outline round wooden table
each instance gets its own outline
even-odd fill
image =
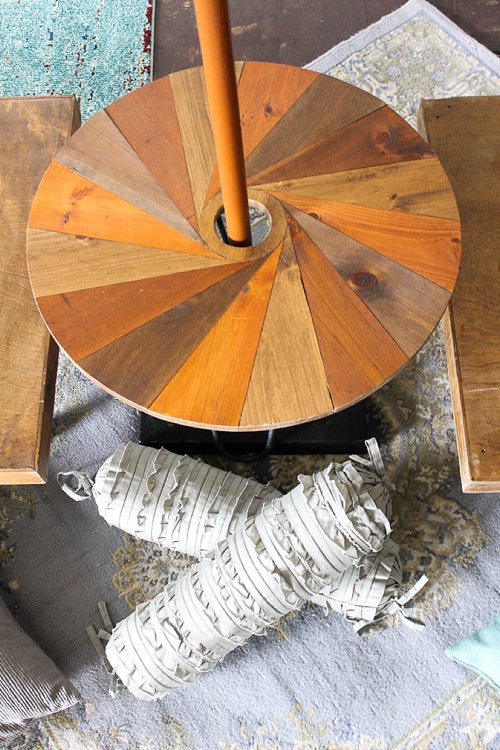
[[[442,316],[455,283],[460,259],[460,224],[455,199],[442,165],[419,134],[380,100],[340,80],[307,70],[266,63],[237,63],[238,88],[249,197],[269,218],[270,230],[266,240],[246,249],[223,243],[214,228],[221,200],[201,68],[186,70],[154,82],[118,100],[91,118],[63,147],[42,180],[32,208],[28,232],[28,263],[33,290],[41,313],[58,344],[88,376],[117,397],[150,414],[174,422],[220,430],[249,431],[291,425],[329,415],[359,401],[393,377],[422,346]]]

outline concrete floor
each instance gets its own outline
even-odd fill
[[[300,66],[309,62],[340,42],[404,4],[405,0],[250,0],[229,0],[235,59],[270,61]],[[154,50],[154,77],[158,78],[178,70],[200,65],[201,61],[194,16],[193,0],[156,0],[156,12]],[[500,0],[432,0],[434,5],[473,37],[495,52],[500,53]]]

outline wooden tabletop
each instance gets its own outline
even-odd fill
[[[499,263],[500,211],[500,95],[456,98],[421,102],[419,127],[441,158],[454,189],[461,215],[464,248],[462,265],[452,300],[444,319],[444,327],[463,490],[467,492],[500,492],[500,332]]]
[[[419,350],[443,314],[456,281],[460,257],[460,224],[454,196],[442,165],[419,134],[378,99],[342,81],[311,71],[268,63],[236,63],[249,198],[264,207],[272,223],[268,238],[250,248],[235,248],[221,242],[213,225],[222,203],[201,68],[186,70],[158,80],[119,100],[90,119],[56,156],[40,185],[29,220],[28,253],[32,286],[42,315],[58,343],[88,376],[118,397],[144,411],[171,421],[225,430],[256,430],[299,423],[325,416],[357,402],[389,380]]]

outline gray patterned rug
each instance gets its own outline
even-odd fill
[[[466,748],[494,750],[500,746],[499,695],[491,685],[444,655],[445,647],[489,622],[499,609],[498,585],[499,496],[461,494],[453,422],[441,331],[437,331],[408,368],[371,398],[370,408],[380,421],[382,453],[390,479],[395,485],[396,541],[400,544],[408,586],[424,572],[430,577],[415,613],[427,623],[424,632],[414,632],[395,619],[375,635],[359,637],[341,617],[310,607],[229,655],[214,672],[156,704],[142,704],[125,692],[113,700],[107,693],[107,678],[86,635],[85,625],[99,623],[96,601],[106,599],[114,621],[122,618],[139,602],[152,596],[190,561],[107,527],[92,503],[73,503],[56,487],[56,472],[78,468],[93,474],[118,443],[136,436],[137,413],[98,390],[62,356],[59,373],[49,483],[39,488],[2,488],[0,492],[2,592],[26,629],[74,682],[84,696],[81,704],[63,714],[39,722],[10,748],[82,750],[126,749],[135,750],[316,750],[456,750]],[[479,46],[425,2],[413,2],[312,63],[310,67],[347,80],[380,97],[414,124],[420,98],[500,93],[500,65],[496,57]],[[253,475],[289,490],[299,473],[324,468],[331,456],[294,457],[271,457],[254,466],[230,465],[231,470]]]

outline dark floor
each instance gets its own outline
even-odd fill
[[[404,4],[405,0],[229,0],[235,59],[270,61],[301,66],[311,61],[338,43]],[[201,64],[194,17],[193,0],[156,0],[156,14],[154,48],[154,77],[158,78],[176,71]],[[495,52],[500,53],[500,0],[433,0],[433,4],[474,38]]]

